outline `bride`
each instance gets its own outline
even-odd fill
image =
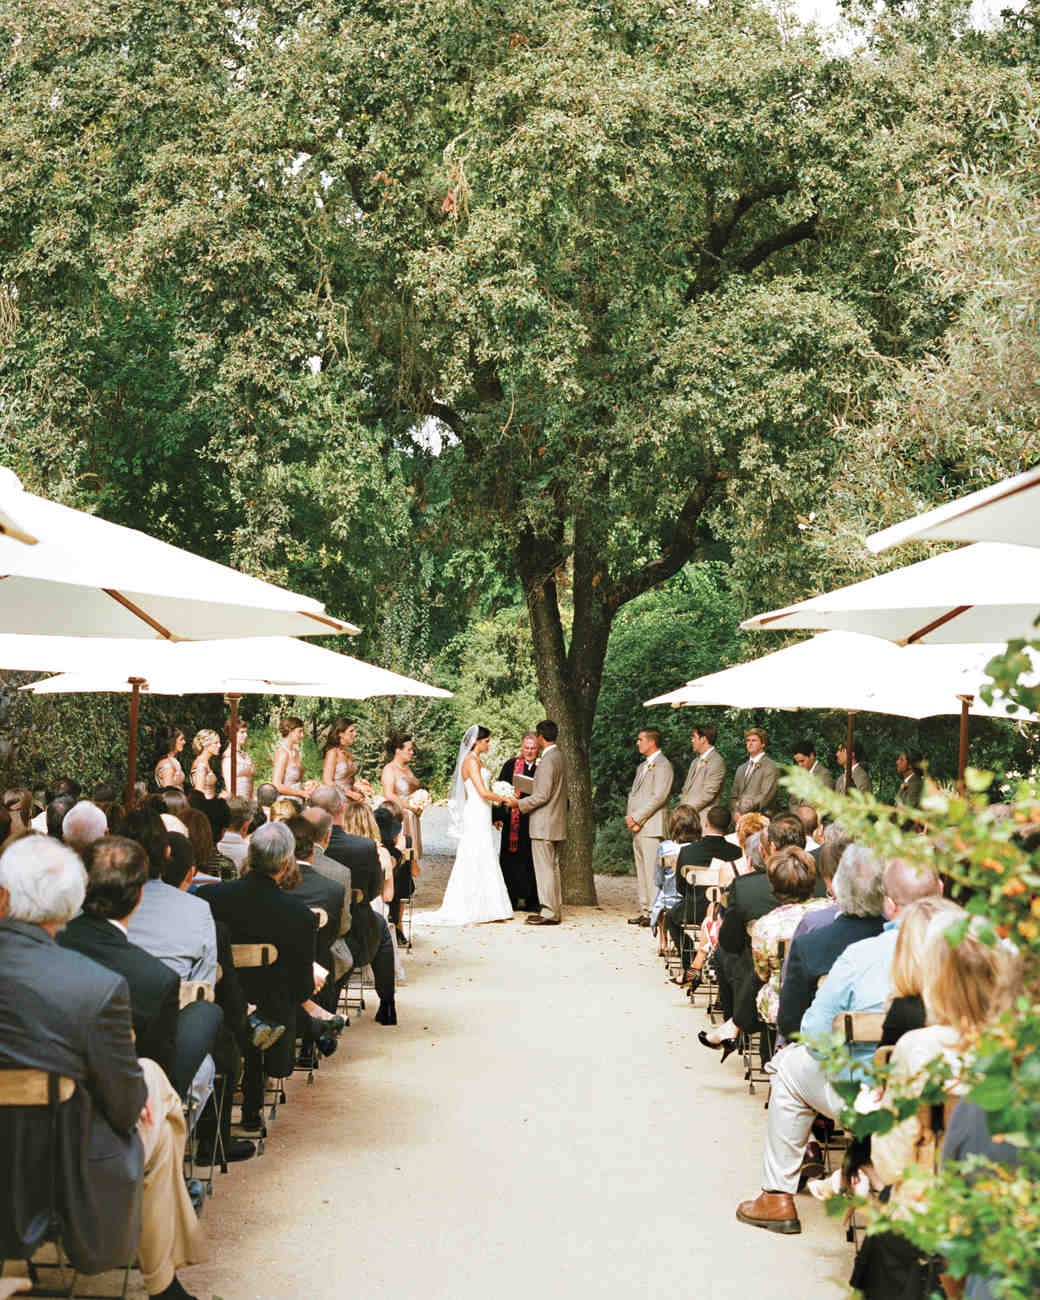
[[[427,919],[433,924],[458,925],[512,919],[513,909],[501,870],[492,828],[492,804],[509,802],[492,794],[488,787],[487,774],[480,760],[489,747],[490,732],[484,727],[471,726],[464,735],[453,779],[450,803],[453,821],[460,835],[456,857],[440,909]]]

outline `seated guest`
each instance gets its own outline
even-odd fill
[[[220,879],[235,878],[238,874],[233,862],[216,851],[210,821],[205,812],[189,807],[182,816],[192,846],[196,870],[201,874]]]
[[[12,820],[9,812],[4,806],[0,805],[0,848],[1,850],[10,837],[12,828]]]
[[[131,941],[161,960],[183,980],[216,984],[216,937],[212,913],[206,904],[197,896],[165,883],[162,878],[168,856],[168,833],[159,815],[147,805],[131,812],[122,822],[121,833],[141,845],[148,857],[149,879],[143,888],[140,902],[129,923],[128,936]]]
[[[386,881],[374,841],[368,837],[348,834],[343,828],[346,801],[336,786],[320,786],[311,794],[311,804],[329,814],[333,822],[326,854],[351,871],[353,889],[360,891],[361,900],[351,904],[351,926],[346,938],[356,967],[371,966],[380,1005],[374,1018],[380,1024],[395,1025],[397,1021],[395,998],[396,984],[393,942],[386,919],[375,912],[370,904],[383,896]]]
[[[82,855],[89,845],[108,834],[108,822],[105,813],[96,805],[88,801],[81,800],[68,811],[62,821],[62,839],[71,848]]]
[[[76,1269],[94,1274],[138,1261],[148,1295],[163,1300],[192,1300],[175,1275],[175,1269],[199,1259],[197,1222],[183,1177],[185,1129],[181,1100],[157,1064],[136,1057],[127,984],[122,976],[54,942],[57,930],[71,920],[84,900],[86,881],[82,863],[71,850],[49,838],[29,837],[8,847],[0,858],[0,957],[5,995],[0,1004],[0,1067],[53,1071],[76,1080],[76,1092],[59,1110],[57,1189],[64,1247]],[[51,1125],[47,1113],[0,1107],[1,1143],[28,1208],[46,1203]],[[16,1225],[23,1236],[29,1224]]]
[[[744,875],[757,868],[747,858],[747,846],[752,836],[767,829],[770,819],[758,812],[750,812],[738,817],[734,833],[725,837],[731,842],[735,841],[740,852],[730,867],[723,867],[720,874],[720,887],[727,889],[736,875]],[[757,865],[764,869],[764,858]]]
[[[26,788],[12,788],[5,791],[3,798],[3,802],[11,816],[12,824],[12,832],[25,831],[32,829],[33,807],[32,793]],[[45,831],[45,823],[43,829]]]
[[[235,796],[225,801],[228,817],[227,827],[217,846],[220,853],[232,861],[239,875],[248,855],[248,842],[246,836],[246,830],[252,815],[252,806],[249,801]]]
[[[812,897],[815,886],[816,871],[814,861],[807,852],[794,846],[789,846],[770,857],[767,866],[767,874],[774,893],[781,905],[754,922],[751,929],[751,948],[756,974],[763,984],[756,998],[757,1019],[767,1025],[776,1026],[780,994],[780,977],[783,958],[794,931],[805,916],[829,906],[827,900]],[[753,1029],[754,1023],[745,1025],[735,1016],[736,1023],[742,1028]]]
[[[667,911],[681,901],[675,885],[677,857],[680,846],[677,841],[671,838],[671,819],[674,815],[674,810],[670,818],[667,836],[659,842],[653,880],[656,893],[650,911],[650,930],[657,940],[657,956],[665,956],[668,951],[669,939],[666,923]]]
[[[710,867],[714,860],[735,861],[740,855],[740,849],[724,838],[730,822],[729,810],[721,807],[710,808],[706,816],[708,833],[702,834],[700,816],[690,807],[681,804],[672,814],[669,833],[681,846],[678,857],[675,882],[677,901],[669,910],[666,922],[669,934],[681,957],[684,975],[678,982],[689,986],[691,979],[684,976],[690,968],[693,955],[690,937],[682,930],[683,922],[700,922],[705,918],[706,902],[705,887],[686,880],[684,868]]]
[[[837,1119],[842,1103],[810,1045],[790,1044],[772,1058],[775,1068],[768,1112],[761,1195],[738,1206],[738,1220],[779,1233],[798,1233],[802,1229],[793,1197],[798,1188],[803,1158],[816,1113]],[[840,956],[823,981],[801,1023],[801,1034],[810,1042],[830,1039],[834,1016],[840,1012],[881,1011],[888,998],[899,913],[918,898],[941,894],[941,881],[932,871],[895,858],[884,872],[884,913],[889,923],[880,934],[851,945]],[[851,1050],[854,1058],[865,1060],[872,1053],[871,1045],[857,1045]]]
[[[793,945],[802,935],[831,924],[838,916],[840,909],[835,900],[833,882],[843,852],[850,842],[846,831],[833,822],[826,830],[825,842],[821,844],[817,861],[817,873],[824,885],[824,901],[829,900],[826,906],[807,912],[799,923],[787,949],[781,974],[781,990],[787,978],[788,966]],[[781,1031],[779,1042],[785,1041]]]
[[[883,865],[872,851],[861,845],[851,844],[844,850],[832,884],[837,914],[830,923],[800,934],[792,940],[780,1001],[778,1026],[786,1040],[800,1031],[803,1017],[813,999],[820,979],[830,971],[837,958],[851,945],[879,934],[884,926],[884,892]]]
[[[269,820],[286,823],[298,815],[302,807],[302,803],[286,796],[281,796],[271,804],[269,812]]]
[[[802,823],[806,838],[806,850],[818,865],[820,847],[815,838],[819,825],[818,815],[812,806],[805,804],[798,804],[792,809]]]
[[[92,802],[99,806],[107,816],[111,808],[120,801],[120,792],[116,785],[107,781],[95,783],[91,796]]]
[[[165,807],[165,811],[177,818],[181,818],[185,810],[191,806],[187,797],[182,789],[175,787],[164,787],[159,791],[158,798],[161,804]]]
[[[82,786],[73,779],[68,777],[61,777],[56,780],[44,791],[43,800],[43,810],[31,819],[30,825],[32,829],[42,834],[50,834],[47,821],[47,808],[52,802],[60,797],[67,797],[71,800],[70,807],[81,799]],[[51,837],[60,839],[60,831]]]
[[[198,898],[209,904],[216,920],[228,926],[232,943],[270,943],[277,948],[277,961],[265,967],[243,968],[239,972],[242,987],[265,1021],[282,1026],[295,1026],[297,1008],[314,994],[314,917],[305,903],[282,890],[282,881],[296,878],[294,838],[285,823],[274,823],[258,829],[251,838],[246,873],[238,880],[205,885],[199,889]],[[261,1114],[265,1071],[273,1077],[284,1077],[292,1069],[294,1034],[288,1033],[270,1047],[262,1069],[260,1051],[250,1044],[244,1057],[242,1126],[248,1131],[264,1132]]]
[[[838,746],[836,757],[841,771],[835,787],[836,794],[847,794],[847,779],[846,772],[847,760],[851,759],[851,773],[852,781],[856,788],[864,794],[869,795],[872,791],[872,782],[864,766],[867,756],[864,747],[858,741],[855,747],[849,755],[844,744]]]
[[[44,823],[43,832],[55,839],[62,840],[63,836],[63,823],[65,815],[76,805],[77,801],[70,795],[59,795],[47,803],[44,813]],[[34,819],[33,826],[36,830],[35,822],[39,819]]]
[[[259,809],[267,822],[271,819],[271,808],[279,796],[278,788],[271,783],[265,782],[257,786],[256,799]]]
[[[69,923],[57,940],[61,946],[70,947],[124,976],[129,986],[132,1016],[138,1054],[157,1062],[181,1096],[185,1097],[213,1046],[223,1015],[211,1002],[193,1003],[180,1012],[180,978],[162,962],[128,940],[126,928],[148,878],[148,860],[139,843],[118,837],[103,837],[86,848],[87,889],[82,914]],[[211,1063],[201,1083],[201,1090],[207,1093],[212,1080]]]
[[[352,886],[351,870],[326,854],[333,827],[332,817],[324,810],[313,806],[306,809],[302,815],[311,827],[315,841],[311,864],[314,870],[343,888],[345,902],[340,921],[340,930],[329,946],[333,961],[332,978],[338,985],[353,968],[353,957],[345,937],[351,926]]]
[[[349,904],[343,887],[316,870],[312,862],[315,850],[315,830],[311,823],[301,815],[286,823],[294,838],[296,861],[299,872],[299,880],[293,892],[293,897],[300,898],[310,909],[321,908],[326,914],[326,922],[317,932],[315,955],[317,962],[332,974],[334,964],[331,952],[332,942],[346,932],[343,923],[344,912],[349,919]],[[337,981],[330,977],[317,999],[320,1006],[334,1014],[338,997]]]
[[[373,811],[373,816],[380,838],[377,848],[381,848],[391,860],[393,880],[393,894],[390,903],[390,920],[394,925],[398,943],[403,946],[407,945],[407,938],[402,927],[405,901],[414,895],[416,877],[419,869],[413,857],[407,854],[403,820],[394,805],[388,802]]]

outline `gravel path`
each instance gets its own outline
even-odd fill
[[[220,1177],[204,1219],[213,1243],[210,1262],[183,1272],[184,1285],[202,1300],[274,1300],[279,1297],[452,1300],[536,1300],[567,1296],[612,1300],[651,1294],[715,1300],[841,1300],[853,1257],[842,1232],[817,1203],[799,1197],[805,1232],[786,1238],[741,1226],[734,1218],[735,1203],[757,1190],[764,1115],[762,1094],[749,1098],[734,1057],[724,1067],[695,1041],[705,1019],[668,985],[645,931],[624,924],[635,903],[633,878],[600,878],[600,908],[570,909],[562,927],[542,931],[511,922],[454,930],[423,928],[421,911],[438,905],[451,859],[427,861],[416,902],[416,940],[398,1000],[400,1026],[380,1028],[368,1011],[352,1025],[310,1089],[300,1075],[289,1081],[289,1103],[273,1123],[266,1154]]]

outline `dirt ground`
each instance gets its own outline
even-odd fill
[[[749,1097],[735,1056],[724,1065],[695,1041],[705,1017],[668,984],[645,930],[624,924],[635,903],[634,878],[599,878],[599,908],[571,909],[558,929],[524,927],[522,920],[455,930],[423,927],[422,913],[438,906],[451,861],[440,858],[426,864],[415,907],[415,944],[398,997],[399,1026],[383,1028],[372,1021],[373,1001],[349,1029],[311,1087],[297,1074],[271,1130],[265,1154],[220,1176],[204,1216],[211,1258],[181,1274],[185,1286],[202,1300],[276,1300],[281,1297],[453,1300],[534,1300],[577,1295],[606,1300],[652,1293],[710,1300],[840,1300],[851,1268],[851,1248],[818,1203],[799,1197],[804,1234],[785,1238],[741,1225],[734,1218],[735,1203],[757,1191],[765,1115],[762,1092]]]

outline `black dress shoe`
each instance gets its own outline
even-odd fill
[[[395,1001],[388,1002],[381,1002],[379,1007],[374,1016],[375,1022],[384,1025],[398,1025]]]
[[[297,1069],[302,1069],[309,1070],[314,1068],[316,1057],[315,1047],[314,1043],[306,1043],[300,1046],[295,1063]]]
[[[224,1156],[228,1162],[238,1162],[252,1158],[256,1153],[256,1144],[251,1140],[244,1138],[226,1138],[224,1144]],[[197,1153],[197,1159],[199,1164],[206,1166],[212,1165],[219,1154],[211,1144],[200,1144]]]
[[[185,1290],[175,1275],[169,1286],[159,1293],[152,1293],[149,1300],[196,1300],[196,1298]]]
[[[401,926],[396,926],[396,936],[398,945],[404,947],[408,947],[408,938],[405,934]]]
[[[278,1041],[285,1032],[285,1026],[267,1021],[261,1017],[258,1013],[254,1012],[248,1016],[247,1021],[250,1030],[252,1045],[262,1051],[266,1051]]]
[[[329,1034],[325,1034],[316,1040],[316,1046],[319,1052],[326,1058],[334,1054],[338,1048],[338,1041],[335,1035]]]
[[[642,914],[629,918],[627,923],[630,925],[644,925],[644,919]]]
[[[250,1133],[256,1133],[261,1137],[267,1137],[267,1132],[266,1125],[260,1113],[258,1112],[251,1114],[243,1112],[240,1122],[238,1126],[243,1130]]]

